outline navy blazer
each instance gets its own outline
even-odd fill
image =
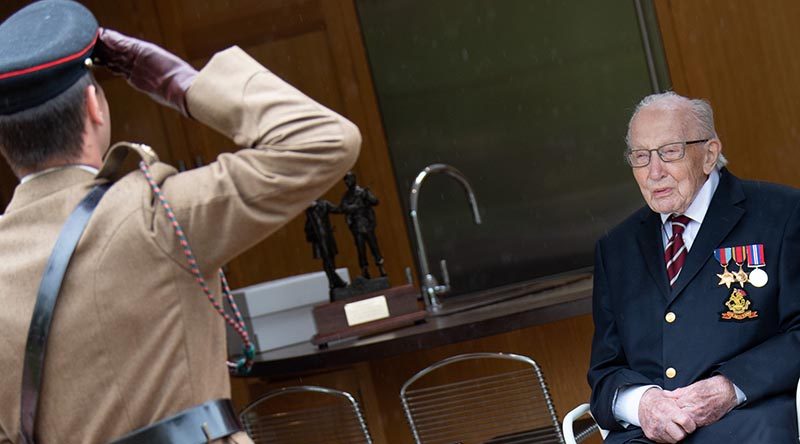
[[[797,440],[794,394],[800,371],[800,191],[778,185],[740,180],[722,168],[718,187],[676,283],[670,289],[665,267],[661,217],[647,207],[642,208],[604,236],[596,245],[593,308],[595,328],[588,379],[592,388],[591,409],[600,427],[613,431],[605,443],[635,442],[644,435],[638,427],[623,429],[613,417],[612,404],[618,389],[631,385],[655,384],[668,389],[682,387],[715,374],[724,374],[745,393],[747,400],[715,424],[697,430],[685,442],[716,443],[729,438],[738,443],[789,443]],[[716,248],[763,244],[769,282],[759,289],[748,283],[744,289],[757,317],[741,321],[723,320],[720,314],[729,310],[724,306],[737,282],[730,289],[718,284],[722,267],[713,255]],[[664,373],[669,367],[677,370],[674,378],[667,378]],[[676,317],[670,324],[664,316],[671,311]],[[728,267],[733,273],[739,269],[732,260]]]

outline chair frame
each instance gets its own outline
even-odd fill
[[[530,365],[536,376],[546,402],[547,409],[553,419],[553,424],[563,444],[563,435],[557,415],[541,370],[537,363],[532,359],[526,356],[509,353],[477,352],[473,353],[462,354],[446,358],[435,363],[418,372],[404,383],[400,391],[400,396],[406,418],[411,428],[416,443],[421,443],[420,437],[413,418],[411,414],[411,409],[406,397],[406,393],[410,385],[430,373],[440,368],[453,363],[462,361],[482,359],[492,359],[511,360],[521,362]]]
[[[798,437],[798,441],[800,441],[800,380],[799,378],[796,390],[796,411],[798,427],[799,434]]]
[[[575,420],[586,414],[593,417],[590,410],[590,403],[585,403],[578,406],[572,410],[564,417],[562,430],[564,435],[565,444],[575,444],[581,441],[596,431],[599,431],[604,441],[609,432],[596,425],[581,433],[577,436],[574,435],[574,428],[573,424]]]
[[[305,385],[297,386],[285,387],[273,390],[266,393],[258,399],[247,405],[239,414],[239,419],[242,424],[245,424],[245,415],[262,403],[268,400],[285,394],[296,393],[315,392],[340,397],[345,399],[349,402],[358,421],[358,423],[364,435],[367,444],[372,444],[372,439],[357,401],[350,393],[334,389],[317,386]],[[245,425],[246,430],[249,428]]]

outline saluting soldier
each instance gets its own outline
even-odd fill
[[[193,272],[206,279],[213,295],[219,299],[218,268],[288,222],[330,187],[354,164],[361,138],[355,125],[294,89],[235,46],[217,54],[198,72],[178,57],[153,44],[100,28],[92,14],[78,3],[65,0],[46,0],[26,6],[0,25],[0,151],[21,180],[0,222],[0,308],[0,443],[104,443],[128,436],[119,442],[252,442],[233,422],[229,403],[213,400],[230,398],[224,322],[201,292]],[[154,150],[128,145],[109,147],[111,121],[106,97],[84,61],[93,54],[98,63],[127,78],[130,84],[158,101],[226,135],[244,150],[220,156],[214,163],[183,173],[157,160]],[[61,283],[46,342],[29,333],[38,293],[51,291],[41,277],[51,269],[47,264],[69,215],[95,186],[107,189],[88,220]],[[31,354],[43,354],[42,368],[30,373],[42,383],[22,389]],[[153,183],[140,170],[120,171],[126,153],[142,158]],[[172,211],[156,199],[151,185],[156,185]],[[194,264],[184,256],[184,243],[194,250]]]

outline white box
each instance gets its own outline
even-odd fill
[[[257,351],[266,351],[308,341],[317,333],[312,311],[314,305],[329,301],[329,285],[325,272],[315,272],[261,283],[232,291],[235,300],[241,311]],[[234,330],[228,326],[228,345],[230,354],[241,354],[241,339]],[[340,268],[335,271],[344,280],[349,283],[349,271],[345,268]]]

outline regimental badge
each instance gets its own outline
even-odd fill
[[[762,287],[766,285],[768,281],[768,275],[761,267],[765,267],[765,261],[764,248],[763,244],[753,244],[747,246],[747,257],[748,267],[755,268],[750,272],[749,281],[754,287]]]
[[[758,312],[754,310],[750,310],[751,303],[747,298],[747,294],[746,290],[734,288],[725,304],[728,309],[728,311],[721,312],[721,320],[734,320],[739,321],[747,319],[758,318]]]
[[[716,274],[720,279],[719,285],[726,285],[727,288],[730,288],[731,284],[735,282],[735,276],[726,268],[730,260],[732,252],[731,246],[726,248],[722,248],[714,250],[714,255],[717,260],[723,268],[723,274]]]

